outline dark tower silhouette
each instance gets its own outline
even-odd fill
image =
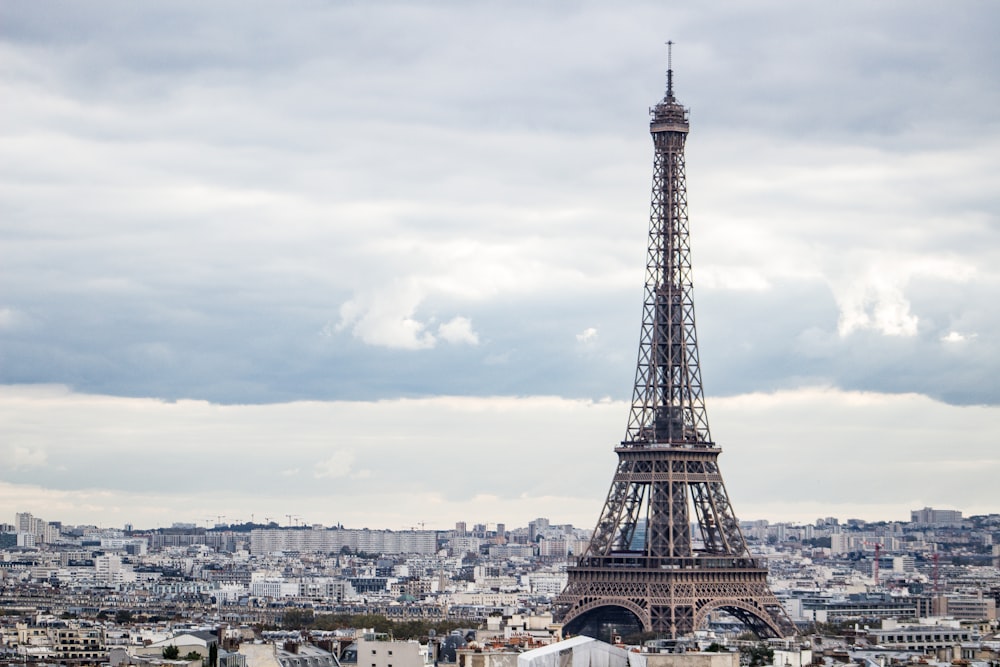
[[[729,500],[717,462],[721,449],[712,441],[704,404],[693,305],[684,152],[689,126],[688,112],[674,97],[671,64],[668,57],[666,96],[650,110],[654,158],[644,306],[633,397],[625,438],[615,450],[619,460],[611,487],[587,551],[568,570],[568,585],[556,601],[556,612],[564,624],[564,633],[606,637],[611,629],[653,631],[677,638],[700,628],[712,611],[721,610],[732,615],[760,637],[789,636],[795,629],[766,582],[767,570],[750,555]]]

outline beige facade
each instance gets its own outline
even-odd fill
[[[426,663],[426,651],[422,651],[420,643],[412,641],[358,639],[357,654],[358,658],[357,667],[424,667]]]
[[[246,667],[281,667],[280,663],[277,656],[277,646],[271,643],[264,644],[242,643],[239,648],[239,653],[246,657]]]
[[[645,655],[647,667],[739,667],[739,660],[740,654],[736,652],[706,652],[702,653],[651,653]]]
[[[497,651],[474,649],[459,649],[457,652],[457,663],[456,667],[517,667],[518,662],[518,658],[521,653],[512,651]]]
[[[965,620],[997,620],[996,601],[991,597],[985,597],[980,590],[979,595],[963,595],[955,594],[938,596],[934,602],[935,614],[939,616],[948,617]]]
[[[204,658],[209,656],[209,645],[218,643],[217,638],[208,633],[195,634],[185,633],[141,647],[135,647],[134,655],[146,655],[161,656],[164,649],[169,646],[175,646],[178,650],[178,655],[182,658],[191,653],[196,653]]]
[[[88,628],[70,627],[57,630],[55,649],[63,660],[96,661],[104,661],[108,657],[103,630],[99,628]]]

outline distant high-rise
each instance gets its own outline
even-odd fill
[[[530,541],[535,541],[542,532],[549,527],[549,520],[546,518],[537,518],[529,522],[528,527]]]
[[[655,148],[644,306],[632,403],[624,441],[615,449],[620,461],[588,549],[568,571],[568,585],[555,602],[565,633],[606,637],[613,631],[624,634],[629,628],[679,637],[700,628],[712,613],[726,612],[761,637],[792,635],[794,628],[767,584],[767,571],[749,552],[729,500],[718,465],[720,449],[711,438],[703,399],[692,292],[684,150],[689,127],[688,111],[673,97],[672,70],[668,63],[666,96],[651,109],[650,130]]]
[[[962,512],[957,510],[943,510],[926,507],[920,510],[911,510],[911,523],[933,525],[956,525],[962,522]]]

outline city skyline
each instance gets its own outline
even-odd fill
[[[450,526],[430,525],[420,521],[417,525],[398,527],[347,525],[341,523],[325,524],[290,514],[260,516],[252,515],[248,518],[217,516],[205,517],[201,522],[173,521],[168,525],[144,526],[128,524],[124,526],[101,525],[87,522],[75,523],[63,521],[61,517],[46,517],[35,514],[29,509],[23,508],[14,515],[12,522],[0,519],[0,526],[9,526],[17,533],[44,530],[45,526],[54,526],[61,530],[94,527],[100,532],[143,532],[161,530],[228,530],[252,526],[271,531],[314,529],[332,530],[341,529],[352,531],[420,532],[455,533],[460,536],[485,534],[508,535],[536,531],[540,534],[563,531],[560,535],[568,539],[584,539],[590,536],[590,527],[565,523],[542,516],[534,518],[523,525],[504,522],[484,521],[468,517],[462,518]],[[867,528],[886,524],[956,526],[979,518],[1000,516],[1000,511],[984,515],[968,514],[960,510],[924,507],[910,509],[909,518],[862,520],[852,517],[821,516],[808,521],[772,521],[764,517],[741,521],[743,530],[757,531],[761,526],[798,528],[813,527],[828,530]],[[33,528],[29,529],[21,524],[32,524]]]
[[[997,288],[999,127],[993,118],[1000,90],[994,6],[941,7],[930,3],[849,4],[835,7],[635,5],[625,12],[588,2],[572,9],[473,5],[243,7],[108,2],[85,8],[13,3],[0,7],[0,48],[4,54],[0,197],[0,510],[144,525],[165,517],[198,522],[209,516],[312,515],[317,523],[399,527],[471,517],[522,523],[540,515],[586,528],[597,516],[625,427],[640,319],[650,163],[646,110],[663,95],[667,39],[674,39],[675,90],[691,111],[688,168],[694,285],[708,416],[738,518],[899,517],[922,505],[990,514],[1000,432]]]

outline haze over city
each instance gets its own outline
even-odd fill
[[[628,412],[642,299],[651,160],[647,109],[663,95],[667,39],[674,39],[675,94],[691,111],[687,174],[700,350],[709,419],[737,516],[809,523],[822,516],[901,520],[923,505],[960,509],[967,515],[1000,511],[993,490],[1000,463],[1000,359],[998,295],[1000,49],[994,35],[1000,12],[994,4],[840,3],[836,5],[635,3],[626,11],[596,3],[546,8],[527,3],[261,4],[8,2],[0,11],[0,422],[0,515],[24,511],[70,523],[149,526],[294,515],[306,522],[377,528],[446,527],[461,519],[523,526],[536,517],[591,527],[605,497]]]

